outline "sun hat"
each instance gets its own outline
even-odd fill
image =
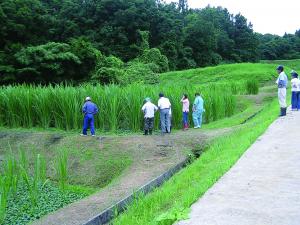
[[[298,77],[298,75],[296,71],[293,70],[289,73],[294,77]]]
[[[283,71],[284,69],[285,68],[281,65],[279,65],[276,70]]]

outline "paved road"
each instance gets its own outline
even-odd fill
[[[189,220],[177,223],[177,225],[300,225],[300,112],[290,112],[287,117],[276,120],[269,128],[266,133],[259,138],[246,152],[232,169],[228,172],[197,202],[192,207],[192,211]]]

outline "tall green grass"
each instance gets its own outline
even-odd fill
[[[68,175],[68,153],[66,149],[61,149],[57,157],[56,164],[56,172],[60,188],[64,191],[67,185]]]
[[[251,80],[253,79],[249,80],[246,83],[247,93],[250,94],[254,94],[254,95],[258,94],[259,90],[259,84],[257,80]]]
[[[151,86],[139,84],[135,84],[125,87],[121,87],[113,85],[103,87],[99,85],[94,86],[90,85],[84,85],[76,87],[58,85],[46,87],[40,86],[28,86],[24,85],[0,87],[0,96],[2,100],[0,104],[0,126],[17,127],[41,127],[46,128],[53,127],[68,130],[81,128],[83,116],[81,112],[83,101],[86,96],[91,96],[93,100],[99,107],[99,113],[96,117],[96,124],[97,128],[103,131],[129,130],[134,131],[139,131],[143,126],[143,116],[141,110],[142,105],[145,97],[151,97],[154,103],[157,103],[159,92],[164,92],[167,97],[169,97],[172,105],[173,119],[173,128],[181,128],[182,124],[182,107],[180,101],[183,93],[188,93],[192,105],[195,92],[201,92],[204,99],[206,112],[204,116],[206,123],[233,115],[236,105],[235,94],[246,94],[246,82],[224,82],[215,84],[201,85],[191,85],[188,83],[181,83],[177,82],[169,85]],[[158,127],[158,112],[155,120]]]

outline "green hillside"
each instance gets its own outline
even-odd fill
[[[277,64],[283,65],[289,67],[289,68],[297,71],[300,72],[300,59],[295,59],[293,60],[269,60],[261,61],[262,63]],[[290,72],[288,69],[287,72]]]
[[[210,67],[194,69],[164,73],[160,75],[160,80],[162,84],[166,84],[172,82],[191,82],[194,84],[199,84],[212,83],[224,81],[239,81],[252,79],[263,83],[269,80],[277,78],[276,69],[276,64],[254,63],[242,63],[240,64],[233,64],[221,65],[214,67]]]

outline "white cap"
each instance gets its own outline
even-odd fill
[[[91,101],[91,97],[86,97],[85,101]]]

